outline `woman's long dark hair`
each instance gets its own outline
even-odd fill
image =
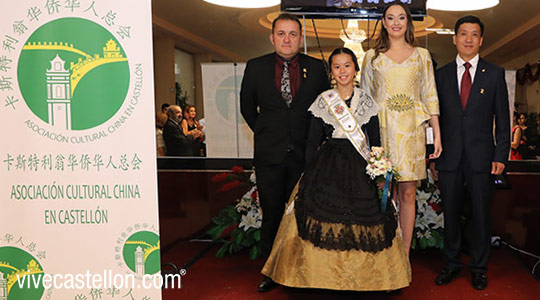
[[[414,27],[411,14],[407,6],[400,2],[393,2],[388,5],[384,8],[382,17],[380,22],[383,23],[388,9],[393,6],[399,6],[403,8],[406,14],[407,22],[407,28],[405,34],[405,40],[409,45],[413,46],[415,41],[414,32]],[[387,29],[381,24],[381,30],[379,35],[376,40],[376,44],[374,48],[375,54],[372,61],[378,57],[381,52],[386,52],[390,47],[390,42]]]

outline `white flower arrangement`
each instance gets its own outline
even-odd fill
[[[226,253],[233,254],[237,253],[244,248],[250,248],[249,255],[251,259],[255,259],[261,255],[260,241],[261,237],[262,211],[258,198],[258,192],[255,184],[256,180],[254,172],[249,177],[242,167],[236,166],[229,172],[218,174],[213,177],[213,182],[223,182],[223,185],[217,191],[228,191],[232,189],[250,187],[250,188],[235,204],[227,206],[216,216],[212,220],[215,225],[207,231],[211,238],[216,242],[223,243],[216,253],[216,257],[224,257]]]
[[[369,175],[372,180],[380,176],[385,176],[387,172],[393,172],[393,164],[388,155],[386,155],[379,153],[375,153],[375,155],[372,155],[367,164],[366,169],[367,174]]]
[[[378,195],[379,199],[383,199],[384,188],[388,172],[392,175],[390,179],[390,184],[387,192],[388,202],[390,202],[392,196],[393,186],[397,186],[397,179],[399,175],[395,169],[391,160],[388,154],[384,154],[382,148],[378,147],[373,147],[373,152],[372,150],[371,156],[367,163],[366,168],[366,174],[376,183],[377,187]],[[383,207],[385,205],[382,203]]]
[[[244,231],[246,231],[250,228],[260,229],[262,222],[262,212],[259,201],[254,201],[253,197],[257,192],[256,186],[253,186],[250,191],[247,192],[235,206],[236,211],[242,215],[241,220],[238,226],[239,228],[243,228]],[[250,180],[254,180],[254,178]]]
[[[416,194],[417,209],[412,246],[414,248],[418,247],[423,248],[434,247],[439,248],[443,248],[443,230],[444,224],[442,208],[441,209],[442,202],[439,191],[433,179],[430,171],[428,168],[427,173],[428,177],[421,182],[421,186],[417,189]]]

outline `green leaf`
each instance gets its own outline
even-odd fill
[[[232,242],[228,241],[221,246],[216,253],[216,257],[221,258],[223,258],[229,248],[229,247],[231,243]]]
[[[260,228],[255,231],[253,236],[256,242],[259,242],[261,238],[261,232]]]
[[[229,226],[223,225],[217,225],[219,226],[215,226],[208,230],[207,233],[208,234],[210,235],[211,239],[215,241],[219,239],[222,232]]]
[[[236,209],[234,205],[230,205],[221,210],[218,215],[212,218],[212,220],[216,225],[220,225],[229,226],[238,223],[240,216],[238,212],[236,212]]]
[[[419,241],[420,246],[422,249],[426,249],[427,247],[427,242],[425,238],[421,238]]]
[[[232,255],[240,251],[243,247],[235,243],[231,243],[229,249],[229,253]]]
[[[250,259],[254,260],[255,259],[259,257],[261,253],[260,249],[258,245],[256,245],[252,247],[249,254]]]
[[[256,244],[256,242],[254,238],[253,237],[253,231],[248,231],[244,236],[242,243],[242,246],[246,247],[250,247]]]
[[[235,238],[235,244],[240,245],[241,245],[245,235],[245,232],[242,230],[238,230],[238,234]]]

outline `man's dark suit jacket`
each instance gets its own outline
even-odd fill
[[[509,111],[508,96],[504,69],[480,59],[479,60],[468,101],[465,110],[462,109],[457,79],[457,65],[455,60],[436,71],[436,79],[440,108],[440,123],[443,151],[436,163],[437,169],[443,171],[453,171],[459,166],[463,152],[473,171],[478,172],[491,172],[491,161],[506,163],[508,158],[510,135]],[[495,135],[492,129],[495,121]]]
[[[243,79],[240,97],[241,111],[244,118],[254,134],[254,162],[255,166],[279,164],[283,162],[288,151],[293,151],[295,156],[304,161],[305,154],[306,140],[310,122],[310,115],[307,109],[321,92],[329,88],[328,78],[322,61],[299,53],[300,77],[300,86],[289,109],[275,85],[275,53],[248,60]]]
[[[166,148],[166,156],[193,156],[193,140],[191,136],[187,137],[183,132],[182,128],[176,123],[169,119],[165,124],[163,130],[163,137],[165,142]]]

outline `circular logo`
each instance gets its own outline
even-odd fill
[[[6,300],[21,299],[28,300],[41,299],[45,289],[42,284],[41,280],[44,273],[43,268],[35,258],[27,252],[15,247],[0,247],[0,299],[8,299]]]
[[[236,101],[236,95],[238,95],[239,91],[235,86],[235,81],[240,83],[243,77],[239,75],[233,76],[228,77],[221,82],[217,88],[215,99],[217,108],[222,117],[227,120],[232,122],[236,116],[241,116],[239,107],[240,106],[236,104],[240,101]],[[244,118],[238,117],[237,123],[245,123]]]
[[[127,57],[118,40],[107,30],[94,22],[80,18],[61,18],[42,25],[29,37],[22,50],[18,64],[18,82],[23,97],[30,110],[40,119],[58,129],[73,130],[85,130],[101,125],[115,115],[122,105],[128,92],[130,75]]]
[[[142,276],[146,274],[156,274],[160,269],[160,243],[159,236],[153,232],[145,231],[140,231],[131,235],[124,244],[122,253],[125,264],[134,272],[138,275]]]

